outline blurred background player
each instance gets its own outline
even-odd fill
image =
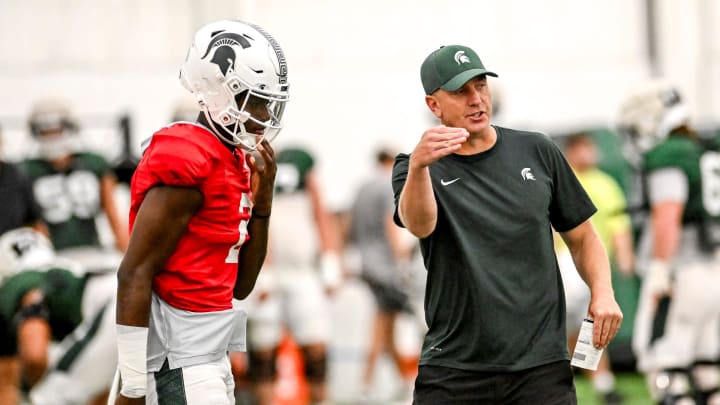
[[[644,200],[650,216],[638,242],[638,270],[644,275],[634,330],[633,346],[638,359],[638,367],[645,375],[653,398],[663,404],[720,404],[720,372],[718,368],[720,317],[720,266],[718,262],[720,202],[717,188],[720,183],[720,155],[715,148],[704,144],[690,125],[689,112],[676,88],[664,82],[652,82],[636,90],[623,101],[620,111],[620,125],[641,158],[639,168],[643,182]]]
[[[605,246],[609,256],[614,275],[623,274],[632,274],[634,266],[634,257],[631,222],[626,212],[626,201],[622,190],[615,180],[597,167],[598,159],[597,147],[590,133],[579,132],[568,136],[563,141],[563,151],[567,160],[581,184],[597,208],[597,212],[592,216],[591,220]],[[582,321],[587,315],[590,298],[590,292],[575,268],[572,257],[567,247],[560,237],[556,234],[556,251],[562,276],[566,299],[568,338],[571,354],[577,341]],[[606,349],[601,358],[597,371],[588,372],[594,388],[606,404],[617,404],[622,402],[622,396],[615,390],[615,380]]]
[[[27,392],[27,399],[34,405],[83,405],[95,398],[97,404],[105,403],[105,392],[109,389],[115,368],[117,353],[115,349],[114,304],[115,275],[111,273],[93,274],[84,273],[76,264],[56,256],[48,239],[30,228],[21,228],[4,233],[0,238],[0,369],[0,404],[15,405],[20,403],[19,387]]]
[[[390,185],[393,164],[396,153],[387,146],[377,149],[375,170],[358,189],[350,212],[349,243],[360,255],[360,275],[369,288],[375,300],[376,311],[372,325],[372,333],[366,359],[362,383],[363,396],[370,398],[377,361],[380,355],[387,352],[403,381],[400,399],[410,400],[412,396],[412,388],[418,365],[420,341],[415,342],[415,352],[400,351],[396,344],[395,328],[398,314],[413,312],[408,294],[408,275],[403,273],[408,271],[413,246],[407,242],[408,232],[393,223],[394,203],[392,189]]]
[[[49,231],[41,218],[41,210],[34,197],[33,193],[31,180],[26,176],[16,164],[5,161],[2,157],[2,131],[0,131],[0,194],[2,197],[0,204],[0,235],[8,231],[24,226],[30,226],[46,235]]]
[[[97,154],[82,150],[82,140],[78,134],[79,126],[67,101],[57,98],[45,98],[37,101],[32,109],[29,120],[29,128],[37,147],[37,157],[23,161],[23,169],[32,179],[34,196],[42,211],[42,219],[48,224],[50,237],[55,249],[67,256],[71,256],[87,267],[107,267],[116,268],[116,262],[105,262],[113,252],[103,248],[97,226],[98,215],[102,214],[106,216],[111,229],[116,250],[124,253],[128,242],[127,223],[120,218],[116,205],[115,194],[116,180],[111,167],[105,159]]]
[[[305,148],[288,147],[277,151],[277,170],[267,263],[260,275],[257,285],[248,302],[249,373],[260,404],[273,404],[273,397],[277,392],[275,384],[277,373],[276,364],[278,346],[287,330],[299,347],[302,356],[304,377],[308,384],[310,400],[316,404],[327,400],[326,378],[327,374],[328,341],[330,337],[329,296],[339,285],[342,277],[338,253],[339,235],[337,225],[325,206],[321,186],[315,174],[315,159]]]

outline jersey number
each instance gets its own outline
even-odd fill
[[[247,238],[248,232],[247,230],[248,220],[241,220],[239,224],[239,238],[237,242],[229,249],[228,254],[225,260],[225,263],[238,263],[239,258],[239,254],[241,247],[245,242]],[[249,212],[251,207],[250,198],[247,193],[243,193],[241,199],[239,209],[240,213],[244,214]]]
[[[700,160],[700,167],[702,182],[702,197],[703,205],[708,214],[714,217],[720,215],[720,153],[716,152],[705,152]]]
[[[97,177],[91,172],[82,170],[73,172],[67,175],[59,174],[41,177],[36,180],[33,187],[35,196],[44,213],[45,220],[52,224],[66,222],[74,216],[78,218],[86,219],[94,217],[99,210],[100,186]]]

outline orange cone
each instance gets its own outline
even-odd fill
[[[286,332],[278,347],[277,360],[277,380],[275,386],[275,404],[280,405],[304,405],[308,404],[310,398],[308,385],[304,375],[304,363],[301,350],[289,333]]]

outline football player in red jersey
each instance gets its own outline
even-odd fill
[[[267,251],[267,233],[272,201],[276,164],[270,141],[277,135],[288,94],[287,69],[284,55],[276,41],[259,26],[238,21],[218,21],[201,28],[196,34],[180,73],[181,82],[195,96],[201,111],[196,123],[176,123],[157,131],[147,143],[131,184],[130,243],[119,270],[117,323],[120,385],[115,404],[234,404],[234,387],[228,352],[245,350],[245,314],[233,306],[233,299],[244,299],[253,288]]]

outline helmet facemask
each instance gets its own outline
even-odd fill
[[[227,86],[228,90],[240,89],[233,97],[234,103],[221,111],[213,112],[202,102],[201,108],[212,130],[227,143],[249,150],[255,150],[258,144],[264,140],[270,142],[275,139],[282,127],[281,122],[287,100],[286,96],[263,92],[253,89],[238,78],[239,85],[231,84]]]

